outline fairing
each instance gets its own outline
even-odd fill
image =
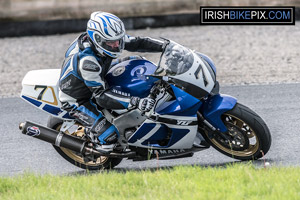
[[[175,96],[175,99],[170,101],[165,102],[156,108],[154,115],[151,119],[146,120],[138,130],[133,134],[129,140],[129,144],[135,146],[144,147],[174,149],[186,149],[191,148],[197,132],[198,126],[197,117],[197,113],[202,103],[201,101],[191,95],[180,89],[172,85],[171,86]]]
[[[159,67],[155,72],[154,75],[159,76],[166,76],[170,78],[174,83],[188,93],[199,99],[204,97],[211,93],[215,85],[216,79],[216,75],[214,67],[212,66],[206,61],[207,57],[203,57],[199,54],[187,48],[172,41],[170,41],[166,48],[162,56]]]
[[[45,69],[43,70],[37,70],[29,71],[25,76],[22,81],[22,85],[21,98],[26,101],[44,111],[54,116],[59,118],[72,119],[67,112],[61,109],[61,104],[58,98],[58,82],[60,73],[60,69]]]
[[[202,103],[201,101],[189,94],[178,88],[173,85],[171,85],[173,91],[176,98],[175,100],[165,102],[163,104],[156,108],[156,112],[162,115],[167,114],[171,115],[186,116],[195,115],[197,112]]]

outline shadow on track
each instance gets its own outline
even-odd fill
[[[168,171],[180,166],[188,167],[188,166],[192,167],[211,168],[224,168],[229,167],[235,164],[252,164],[254,167],[259,168],[263,168],[265,164],[265,162],[273,163],[273,161],[269,159],[263,160],[265,159],[260,159],[262,160],[248,161],[237,161],[212,164],[185,164],[176,165],[164,166],[159,167],[159,161],[157,167],[136,168],[121,168],[97,170],[93,171],[85,170],[75,172],[67,173],[64,175],[71,176],[86,175],[102,173],[112,173],[110,172],[123,174],[129,172],[142,172],[147,171],[154,172],[162,170]]]

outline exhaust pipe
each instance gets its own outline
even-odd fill
[[[115,153],[111,153],[107,155],[102,154],[98,151],[94,150],[93,148],[87,147],[86,142],[86,141],[81,139],[55,130],[32,122],[27,121],[24,123],[20,123],[19,128],[22,132],[24,134],[45,141],[54,145],[58,147],[62,147],[82,154],[85,155],[92,155],[96,157],[104,156],[111,157],[122,158],[129,157],[133,157],[136,155],[135,152]]]
[[[49,128],[35,123],[26,121],[27,122],[19,124],[19,129],[21,130],[23,134],[45,141],[54,145],[58,147],[61,147],[80,153],[84,154],[82,155],[89,154],[93,154],[97,156],[101,156],[99,152],[94,150],[94,149],[86,147],[86,141],[66,134]]]

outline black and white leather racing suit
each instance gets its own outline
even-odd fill
[[[116,143],[119,134],[115,126],[108,122],[98,109],[98,108],[115,109],[124,109],[128,107],[130,101],[129,97],[120,95],[112,92],[107,88],[105,79],[104,78],[112,63],[112,58],[107,56],[102,56],[96,53],[92,44],[90,43],[86,33],[82,33],[70,46],[65,55],[65,59],[63,64],[59,82],[59,98],[62,103],[62,109],[67,110],[69,114],[86,127],[90,128],[90,132],[100,141],[100,144],[112,144]],[[125,50],[139,52],[163,52],[163,42],[149,38],[136,37],[132,37],[125,35]],[[131,57],[131,59],[135,59],[138,57]],[[120,62],[120,60],[116,60],[116,62]]]

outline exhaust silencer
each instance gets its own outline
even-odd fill
[[[135,152],[121,153],[110,153],[109,155],[103,154],[102,154],[91,147],[87,147],[86,145],[86,141],[64,133],[49,128],[35,123],[26,121],[27,122],[19,124],[19,129],[21,130],[23,134],[45,141],[59,147],[61,147],[80,153],[84,155],[92,155],[98,157],[102,156],[115,157],[122,157],[122,158],[135,156]]]
[[[48,142],[56,146],[65,148],[80,153],[86,153],[86,151],[91,151],[91,149],[90,148],[86,148],[85,145],[86,141],[83,140],[66,134],[49,128],[35,123],[26,121],[27,122],[19,124],[19,129],[21,130],[23,134]]]

